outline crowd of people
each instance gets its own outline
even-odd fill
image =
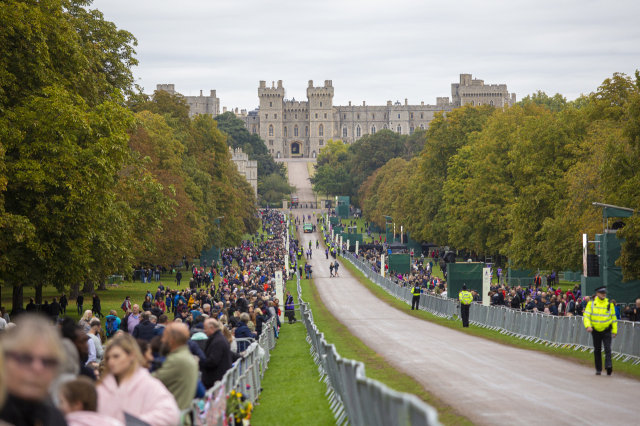
[[[275,272],[284,269],[286,219],[277,210],[262,213],[262,225],[270,238],[260,242],[244,241],[240,246],[223,250],[220,263],[192,269],[194,278],[185,289],[165,287],[160,280],[154,294],[148,291],[143,300],[133,302],[129,296],[122,303],[120,312],[112,309],[102,322],[93,310],[85,310],[77,323],[60,311],[52,326],[52,312],[21,313],[14,319],[2,311],[3,331],[0,337],[0,378],[0,421],[17,426],[37,425],[112,426],[142,422],[152,426],[178,425],[181,410],[188,408],[194,398],[204,396],[206,390],[214,386],[262,333],[272,317],[278,318],[281,303],[275,292]],[[285,312],[292,323],[293,298],[287,293]],[[273,330],[277,336],[281,321],[277,320]],[[297,244],[292,240],[291,247],[295,252]]]

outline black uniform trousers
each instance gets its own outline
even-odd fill
[[[461,303],[460,307],[461,313],[461,318],[463,323],[463,327],[469,327],[469,319],[470,305],[466,305]]]
[[[594,354],[596,371],[602,371],[602,360],[601,349],[602,343],[604,343],[605,359],[605,368],[612,368],[611,346],[612,340],[611,326],[603,331],[599,331],[593,330],[592,333],[594,348]]]
[[[420,297],[419,295],[413,295],[412,300],[412,305],[411,309],[414,310],[414,309],[417,310],[419,309],[419,305]]]

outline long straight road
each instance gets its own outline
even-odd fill
[[[615,375],[615,361],[613,376],[594,376],[594,369],[537,352],[509,347],[412,317],[390,306],[376,297],[355,279],[344,267],[340,267],[340,278],[329,278],[329,263],[322,250],[314,250],[314,257],[310,262],[314,267],[314,281],[323,302],[334,316],[357,337],[397,368],[413,377],[429,391],[479,425],[518,425],[548,422],[558,425],[585,425],[636,424],[639,414],[637,395],[640,388],[640,382]],[[304,248],[320,237],[315,234],[299,234]],[[305,172],[291,182],[300,188],[304,186]],[[311,210],[304,210],[299,213],[311,214]],[[342,264],[348,261],[340,258]]]

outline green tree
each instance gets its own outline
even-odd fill
[[[550,97],[543,91],[538,90],[538,91],[530,95],[525,96],[521,101],[517,102],[517,105],[524,106],[528,104],[532,104],[544,107],[554,112],[558,112],[563,110],[570,104],[565,97],[558,93],[551,97]]]

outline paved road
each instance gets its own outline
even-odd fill
[[[314,280],[324,304],[339,321],[347,326],[352,333],[397,368],[413,377],[429,391],[479,425],[515,425],[547,423],[558,425],[584,425],[637,424],[640,412],[637,395],[640,390],[640,382],[618,376],[595,376],[593,368],[582,366],[544,354],[505,346],[414,318],[382,302],[351,276],[344,267],[340,268],[340,278],[329,278],[328,262],[322,250],[314,250]],[[291,182],[304,190],[304,172],[292,174],[290,169]],[[300,234],[305,248],[311,239],[314,248],[319,234]]]
[[[288,159],[287,164],[289,180],[290,184],[294,185],[298,188],[294,195],[298,197],[300,203],[303,207],[305,203],[316,202],[315,196],[314,196],[309,179],[309,175],[307,163],[309,162],[308,159]]]

